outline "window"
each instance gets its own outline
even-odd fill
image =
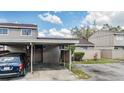
[[[118,49],[118,47],[114,47],[114,49]]]
[[[124,39],[124,36],[118,35],[117,37],[116,35],[116,40],[118,40],[119,41]]]
[[[0,35],[7,35],[8,33],[8,29],[6,28],[0,28]]]
[[[21,35],[26,36],[31,36],[32,32],[31,34],[31,29],[22,29],[21,34]]]
[[[83,47],[82,45],[81,50],[87,50],[89,48],[86,46]]]

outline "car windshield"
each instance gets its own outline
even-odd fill
[[[18,62],[16,63],[20,62],[20,57],[0,57],[0,63],[3,63],[6,62],[4,63],[8,62],[6,63],[11,62]]]

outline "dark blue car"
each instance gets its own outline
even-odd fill
[[[8,54],[0,55],[0,78],[7,77],[20,76],[25,75],[26,64],[25,55],[24,54],[16,53],[10,53]]]

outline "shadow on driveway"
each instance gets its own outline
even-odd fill
[[[39,64],[41,63],[37,64],[39,63],[33,65],[33,70],[36,71],[40,71],[43,70],[41,71],[52,70],[60,70],[65,69],[63,65],[55,64]]]

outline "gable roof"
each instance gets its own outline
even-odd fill
[[[104,32],[108,33],[107,32],[112,34],[115,35],[119,35],[117,34],[121,35],[122,34],[123,36],[124,32],[124,31],[118,31],[106,30],[99,30],[95,32],[94,31],[93,35],[98,32],[99,33]],[[92,36],[92,35],[91,34],[91,36]]]
[[[0,23],[0,28],[9,28],[20,29],[24,29],[22,28],[27,29],[25,28],[37,30],[37,25],[33,24],[26,24],[14,23]]]
[[[83,37],[79,39],[79,43],[75,45],[78,46],[94,46],[94,44],[90,42],[86,39]]]

